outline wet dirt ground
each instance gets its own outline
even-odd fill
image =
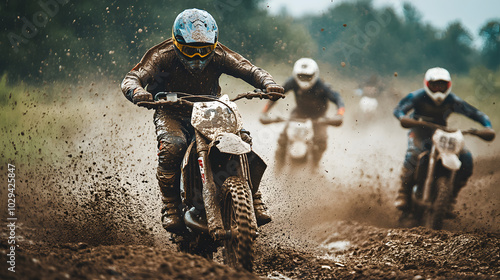
[[[11,251],[7,223],[2,224],[0,243],[0,279],[309,279],[500,279],[500,227],[499,223],[500,179],[498,144],[471,139],[467,142],[475,157],[475,172],[469,184],[460,194],[456,208],[458,215],[456,220],[446,222],[445,229],[438,231],[422,228],[400,228],[397,223],[397,213],[392,207],[397,188],[399,171],[404,156],[406,131],[388,116],[382,116],[383,124],[373,125],[379,129],[362,127],[348,114],[342,128],[329,128],[330,144],[319,169],[274,171],[273,154],[280,125],[262,127],[255,119],[262,102],[250,107],[251,101],[240,102],[246,126],[253,133],[255,150],[270,164],[261,189],[274,219],[272,223],[263,227],[255,245],[255,268],[253,273],[235,270],[215,261],[177,252],[159,223],[160,198],[155,179],[156,154],[151,112],[137,108],[122,97],[103,98],[100,90],[85,105],[77,107],[70,102],[61,106],[62,110],[78,111],[78,115],[69,117],[77,121],[82,117],[89,121],[79,122],[76,129],[66,127],[57,141],[57,152],[50,162],[47,156],[21,153],[13,161],[16,165],[16,225],[15,272],[8,271],[7,256]],[[51,120],[56,125],[61,117],[57,109],[47,108],[48,120],[38,119],[35,111],[27,112],[33,120],[32,128]],[[34,129],[23,131],[22,137],[36,137],[38,132]],[[2,208],[6,200],[6,192],[1,189]],[[0,219],[5,222],[8,215],[2,212]],[[4,165],[0,169],[3,177],[7,171]],[[54,148],[40,144],[40,150]],[[117,94],[111,86],[108,90]],[[69,89],[78,93],[79,89]]]

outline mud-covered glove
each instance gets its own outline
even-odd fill
[[[267,84],[265,90],[266,93],[279,93],[283,94],[284,92],[284,88],[281,86],[277,84],[273,83],[269,84]],[[279,99],[281,97],[271,97],[270,100],[275,101]]]
[[[132,100],[134,104],[135,104],[141,101],[153,101],[153,97],[151,93],[147,92],[147,91],[140,87],[139,87],[135,89],[134,90],[132,96]]]
[[[240,132],[240,136],[243,141],[251,145],[252,145],[252,137],[250,136],[250,132],[244,129],[243,128]]]

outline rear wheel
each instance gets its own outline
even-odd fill
[[[443,221],[445,217],[450,203],[452,192],[451,184],[448,179],[449,178],[442,176],[444,177],[439,177],[436,181],[436,197],[433,204],[431,208],[427,210],[426,217],[426,227],[434,229],[442,229],[443,225]]]
[[[233,176],[226,179],[223,185],[225,192],[224,198],[223,217],[224,229],[231,231],[232,237],[224,241],[224,259],[225,263],[232,267],[242,267],[248,271],[252,271],[253,255],[253,244],[256,229],[252,226],[252,222],[254,214],[251,194],[247,182],[238,177]]]

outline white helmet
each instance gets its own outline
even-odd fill
[[[295,80],[301,89],[305,90],[311,88],[315,84],[319,77],[319,68],[317,64],[313,59],[307,58],[301,58],[295,62],[293,70],[293,76]]]
[[[424,83],[424,87],[426,92],[430,98],[434,101],[436,105],[440,105],[445,99],[451,91],[451,78],[449,73],[446,69],[438,67],[428,69],[425,74]]]

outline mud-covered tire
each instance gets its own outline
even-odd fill
[[[444,219],[448,210],[451,199],[452,191],[452,187],[450,182],[448,178],[443,176],[444,177],[439,177],[436,181],[436,186],[437,190],[435,199],[432,208],[427,210],[427,212],[425,215],[425,226],[437,230],[442,229]]]
[[[247,182],[238,177],[233,176],[226,179],[223,185],[224,195],[224,202],[222,212],[223,222],[225,230],[231,230],[232,234],[232,238],[224,241],[224,260],[226,264],[232,267],[241,267],[252,272],[253,264],[253,244],[256,229],[252,225],[253,216],[255,215],[253,211],[252,197]]]

